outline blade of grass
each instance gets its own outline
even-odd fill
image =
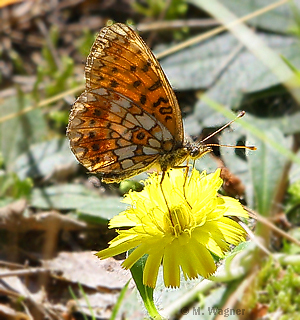
[[[94,313],[89,301],[87,296],[84,291],[81,284],[79,283],[78,282],[79,289],[87,304],[89,310],[91,314],[92,319],[95,320],[96,320]]]
[[[84,320],[88,320],[87,316],[85,314],[82,309],[76,296],[72,288],[71,287],[70,285],[68,288],[70,293],[72,297],[75,301],[77,305],[81,311],[82,315],[84,319]]]
[[[127,293],[128,286],[130,282],[130,279],[123,288],[120,293],[117,301],[114,307],[113,308],[112,313],[110,319],[111,320],[115,320],[118,312],[121,306],[121,304],[125,297],[126,291]]]

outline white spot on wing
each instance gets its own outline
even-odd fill
[[[126,159],[122,161],[121,164],[122,169],[124,169],[124,170],[129,168],[133,166],[134,164],[132,160],[130,159]]]
[[[74,141],[71,142],[76,142],[80,141],[83,135],[79,132],[74,130],[70,132],[69,133],[69,138]]]
[[[82,112],[86,110],[86,109],[85,105],[77,100],[74,104],[74,105],[73,107],[76,112]]]
[[[117,123],[111,123],[110,125],[110,129],[116,132],[125,139],[128,140],[128,141],[132,139],[132,132],[128,130],[125,126],[116,124]]]
[[[123,108],[128,109],[132,106],[131,105],[130,101],[129,101],[126,99],[121,96],[123,95],[117,95],[119,96],[118,103],[118,104],[122,106]]]
[[[153,134],[155,138],[159,141],[162,141],[163,135],[162,137],[162,132],[160,129],[159,131],[155,131]]]
[[[129,141],[132,139],[132,132],[130,131],[126,132],[124,135],[124,132],[121,136],[125,139]]]
[[[114,139],[118,138],[121,136],[116,132],[111,132],[110,135],[111,138]]]
[[[147,155],[151,155],[158,154],[158,151],[152,148],[148,147],[145,147],[144,145],[143,149],[143,153]]]
[[[86,93],[86,94],[82,96],[83,101],[86,102],[97,101],[97,99],[94,94],[90,93]]]
[[[150,138],[148,141],[150,146],[154,147],[155,148],[161,148],[161,145],[159,141],[155,139]]]
[[[96,94],[102,96],[104,95],[108,95],[108,91],[104,88],[98,88],[96,89],[92,89],[91,91]]]
[[[138,122],[132,114],[128,113],[127,114],[125,118],[125,120],[126,120],[138,126],[140,126],[139,122]]]
[[[77,118],[73,118],[72,121],[69,126],[71,128],[75,128],[81,125],[82,125],[83,121],[82,120]]]
[[[157,123],[160,127],[162,131],[162,138],[160,139],[157,140],[169,141],[167,140],[172,140],[173,138],[172,134],[169,131],[162,123],[158,121]]]
[[[113,113],[114,113],[123,118],[125,116],[126,112],[126,110],[122,108],[118,105],[114,103],[111,103],[110,111]]]
[[[122,123],[122,125],[126,127],[126,128],[133,129],[135,126],[136,125],[126,120],[123,120]]]
[[[117,141],[117,145],[121,147],[125,147],[133,144],[131,142],[124,139],[118,139]]]
[[[143,113],[143,115],[137,115],[136,117],[137,119],[141,124],[144,129],[149,130],[154,127],[156,123],[155,120],[154,120],[149,116],[147,114]]]
[[[135,155],[134,151],[138,148],[137,147],[136,145],[131,145],[126,147],[114,150],[115,155],[119,157],[118,161],[125,159],[130,158],[134,156],[136,156]]]
[[[167,128],[163,126],[163,140],[172,140],[173,138],[172,134],[171,134]]]
[[[74,146],[73,148],[75,151],[75,153],[79,159],[80,158],[86,153],[86,148],[83,148],[79,146]]]

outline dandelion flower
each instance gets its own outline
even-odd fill
[[[135,248],[123,263],[124,268],[129,269],[143,256],[147,253],[147,259],[144,270],[143,277],[144,285],[154,288],[156,283],[159,267],[162,262],[163,268],[164,282],[166,287],[180,287],[180,269],[186,279],[194,279],[199,276],[208,277],[216,271],[216,267],[212,254],[222,258],[229,249],[230,244],[236,245],[245,240],[245,230],[238,224],[227,216],[249,217],[247,213],[236,199],[224,196],[219,196],[217,193],[223,182],[220,176],[220,170],[208,175],[204,172],[200,173],[194,169],[184,187],[185,176],[184,171],[179,169],[172,169],[166,174],[162,183],[163,195],[160,183],[162,178],[156,174],[151,175],[145,182],[145,188],[140,192],[131,192],[125,197],[124,201],[132,206],[110,220],[109,228],[122,228],[117,230],[118,236],[111,241],[108,248],[101,251],[96,254],[101,259],[107,258]]]

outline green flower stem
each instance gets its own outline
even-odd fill
[[[153,299],[153,293],[154,289],[143,284],[143,272],[145,265],[147,257],[147,255],[145,255],[135,263],[130,270],[133,278],[146,308],[151,318],[157,320],[163,319],[163,318],[159,313],[156,308]],[[134,249],[127,252],[130,254]]]

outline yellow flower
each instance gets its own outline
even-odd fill
[[[109,224],[110,228],[128,228],[117,231],[119,235],[109,243],[109,247],[95,254],[102,259],[107,258],[135,248],[123,263],[123,267],[127,269],[132,267],[144,254],[148,255],[143,274],[143,284],[155,288],[159,265],[163,264],[164,283],[166,287],[180,287],[180,268],[185,278],[193,279],[199,276],[208,277],[216,271],[216,266],[211,253],[219,257],[223,257],[230,244],[236,245],[240,242],[245,240],[245,231],[239,224],[226,216],[248,217],[247,213],[236,199],[224,196],[220,197],[217,193],[223,182],[220,176],[220,170],[208,175],[204,172],[200,173],[194,169],[185,186],[184,182],[185,178],[184,170],[174,169],[167,172],[162,184],[163,194],[160,187],[161,176],[153,174],[145,182],[145,188],[140,192],[131,192],[125,197],[124,201],[132,206],[111,219]]]

